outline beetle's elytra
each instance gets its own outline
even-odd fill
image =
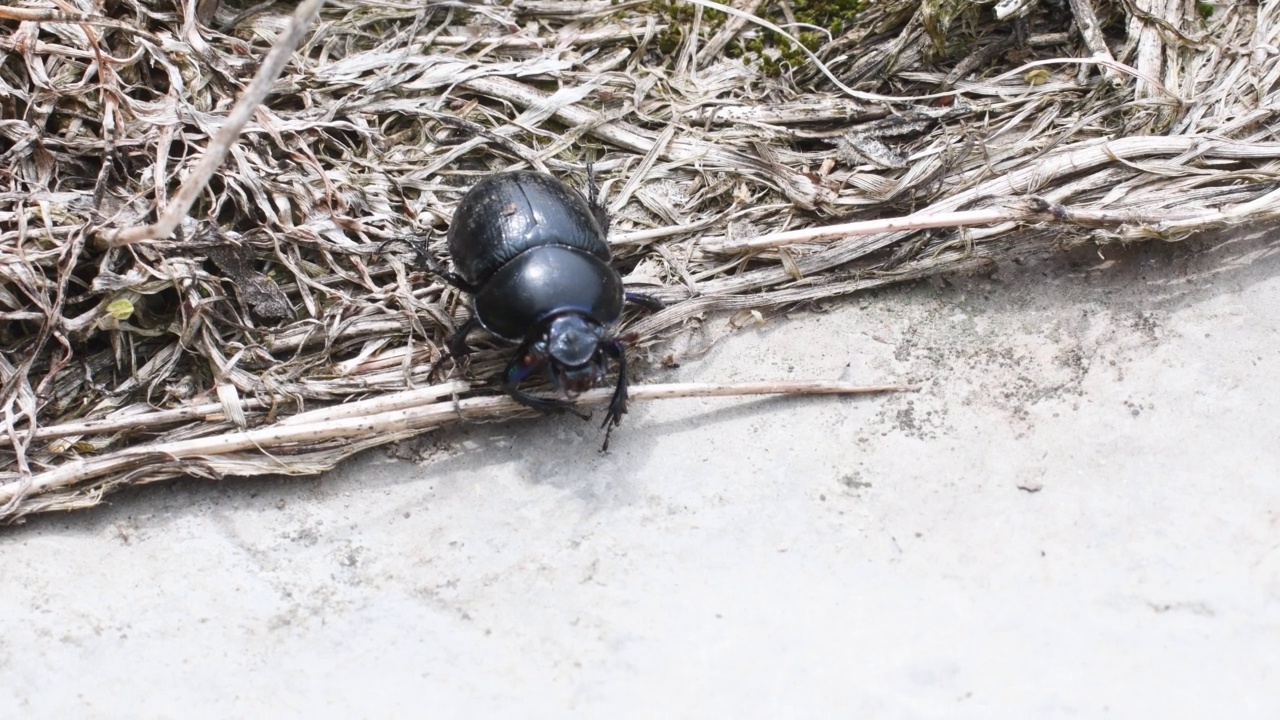
[[[527,171],[517,171],[497,174],[484,178],[470,189],[457,206],[448,233],[449,251],[458,274],[471,283],[482,286],[499,269],[527,250],[547,246],[575,248],[593,255],[607,266],[612,256],[605,240],[608,228],[608,219],[603,209],[584,198],[581,194],[550,175]]]
[[[449,352],[456,357],[468,354],[467,334],[477,326],[519,346],[503,373],[503,389],[520,403],[545,412],[567,409],[576,395],[603,381],[610,358],[618,364],[618,380],[602,426],[606,428],[605,450],[608,446],[608,434],[627,410],[627,366],[623,343],[608,330],[620,318],[626,298],[653,308],[653,300],[625,294],[620,274],[610,265],[611,254],[607,241],[608,215],[596,199],[594,181],[589,199],[550,175],[527,171],[501,173],[486,177],[472,187],[458,204],[448,232],[448,245],[455,272],[438,272],[445,280],[473,296],[473,315],[448,341]],[[519,389],[521,382],[541,371],[567,399],[536,397]]]

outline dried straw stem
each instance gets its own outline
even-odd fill
[[[80,487],[108,476],[129,476],[148,469],[158,462],[185,473],[209,476],[244,472],[238,457],[230,466],[219,463],[218,458],[252,450],[270,459],[278,452],[288,453],[294,447],[376,437],[406,437],[452,422],[475,422],[533,414],[506,396],[456,398],[468,389],[463,383],[447,383],[372,403],[360,408],[295,416],[268,427],[164,443],[140,445],[104,455],[64,463],[57,468],[0,485],[0,501],[10,513],[25,497],[56,492],[74,486]],[[632,400],[761,395],[847,395],[910,391],[915,388],[904,386],[861,386],[837,381],[793,381],[731,384],[665,384],[633,387]],[[588,406],[608,404],[613,390],[599,389],[582,394],[578,403]],[[288,472],[288,462],[276,467],[264,462],[259,472]],[[450,401],[422,403],[423,399],[454,396]]]

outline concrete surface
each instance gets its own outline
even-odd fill
[[[33,519],[0,535],[0,717],[483,716],[706,717],[723,711],[749,717],[1280,717],[1280,245],[1254,239],[1220,246],[1151,246],[1106,261],[1094,253],[970,278],[879,292],[750,327],[648,380],[733,380],[803,377],[922,382],[919,394],[869,399],[681,400],[635,406],[604,457],[596,427],[568,418],[462,429],[367,455],[318,480],[195,481],[131,491],[92,511]],[[694,345],[726,331],[723,318],[692,334]]]

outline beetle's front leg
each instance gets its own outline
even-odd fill
[[[524,342],[504,370],[502,388],[508,395],[521,404],[547,414],[552,414],[567,411],[584,420],[590,419],[590,415],[578,411],[572,404],[563,400],[534,396],[519,389],[519,384],[532,375],[546,368],[547,361],[545,356],[533,350],[531,342]]]
[[[625,349],[621,342],[615,340],[602,347],[606,354],[617,361],[619,368],[618,372],[619,376],[602,425],[606,432],[605,438],[602,448],[602,452],[607,452],[612,429],[620,424],[622,417],[627,411],[629,379]]]

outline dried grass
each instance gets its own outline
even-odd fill
[[[278,79],[250,80],[291,21],[277,5],[210,1],[28,0],[0,13],[0,335],[0,431],[0,519],[91,505],[113,487],[174,477],[320,472],[354,452],[454,422],[512,417],[525,411],[491,391],[505,349],[486,347],[471,360],[463,381],[428,377],[444,338],[466,312],[464,299],[415,267],[409,251],[378,252],[383,243],[411,236],[440,239],[453,205],[477,176],[527,166],[581,182],[592,156],[616,220],[611,242],[630,283],[644,285],[670,307],[624,323],[648,347],[712,311],[770,309],[1089,243],[1184,239],[1197,231],[1275,218],[1280,204],[1280,2],[1218,4],[1207,18],[1191,0],[875,2],[808,58],[777,32],[802,30],[789,3],[744,0],[726,17],[711,3],[515,0],[506,5],[333,0],[301,43]],[[255,86],[266,100],[242,104],[243,132],[205,182],[199,162]],[[728,50],[756,47],[735,60]]]

